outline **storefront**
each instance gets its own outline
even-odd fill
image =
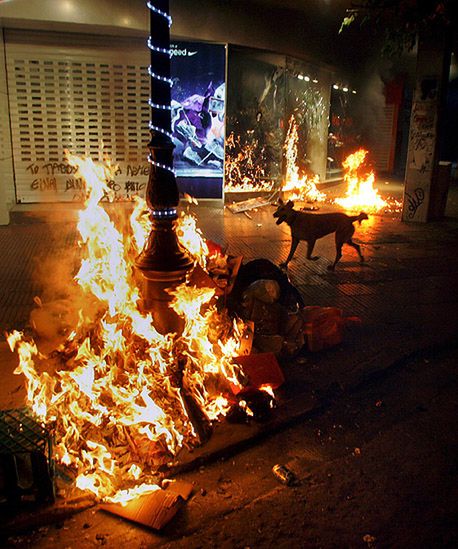
[[[75,176],[75,169],[67,161],[65,151],[97,159],[108,158],[117,166],[111,185],[118,199],[127,199],[145,190],[149,167],[146,146],[149,140],[149,99],[148,52],[142,40],[117,40],[115,44],[109,37],[91,37],[71,34],[11,31],[5,33],[13,160],[15,179],[14,197],[16,203],[65,202],[81,201],[83,188],[82,180]],[[224,110],[225,46],[179,42],[174,44],[175,55],[172,59],[173,77],[176,83],[172,97],[177,177],[183,180],[182,192],[191,192],[189,180],[202,180],[203,193],[195,184],[192,189],[204,197],[221,198],[224,155]],[[207,130],[219,131],[210,150],[203,148]],[[204,111],[210,120],[202,122],[200,117]],[[219,125],[212,124],[215,118]]]
[[[103,5],[83,0],[79,3],[31,0],[26,11],[22,3],[6,3],[1,6],[2,47],[0,110],[3,119],[10,122],[1,126],[0,139],[3,153],[0,159],[2,204],[8,204],[1,216],[17,204],[48,203],[81,201],[82,182],[67,163],[64,150],[96,159],[107,157],[117,166],[111,185],[118,199],[127,199],[144,191],[149,168],[146,158],[149,139],[149,51],[146,45],[148,21],[144,3],[114,2],[110,13],[104,11]],[[211,2],[204,2],[205,18],[197,20],[186,3],[173,4],[172,36],[188,37],[184,40],[175,38],[172,61],[173,78],[172,115],[175,148],[175,166],[180,190],[198,198],[229,199],[235,187],[244,191],[278,188],[284,175],[284,145],[292,114],[298,131],[298,160],[301,171],[318,175],[322,180],[339,174],[341,155],[335,153],[335,121],[347,132],[352,115],[336,113],[336,96],[348,102],[358,100],[360,96],[351,95],[351,84],[329,65],[317,61],[323,53],[312,34],[303,42],[303,15],[283,9],[266,9],[255,18],[249,5],[242,14],[234,6],[217,7]],[[269,30],[274,20],[288,22],[288,32],[274,37]],[[341,87],[337,93],[333,87],[337,82]],[[393,133],[387,125],[387,136]]]
[[[118,199],[127,199],[144,191],[149,167],[146,148],[149,138],[149,98],[148,51],[141,39],[113,39],[109,37],[35,31],[6,30],[5,40],[15,185],[14,198],[15,203],[72,202],[82,200],[83,183],[67,160],[65,151],[95,159],[109,158],[117,167],[111,185]],[[296,117],[304,146],[302,157],[307,157],[310,169],[325,177],[327,133],[331,74],[284,56],[242,48],[199,42],[178,41],[172,46],[172,126],[175,148],[175,165],[180,191],[201,198],[223,198],[225,135],[254,146],[255,159],[262,169],[263,177],[277,184],[281,178],[285,123],[293,113]],[[228,62],[227,102],[226,97],[226,58]],[[257,155],[256,147],[264,151]],[[225,185],[230,192],[230,180]]]

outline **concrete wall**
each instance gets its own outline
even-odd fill
[[[116,32],[135,33],[146,31],[148,23],[148,11],[144,2],[139,0],[122,1],[98,0],[8,0],[0,5],[0,23],[6,27],[26,28],[53,30],[75,30],[79,32],[94,32],[95,28],[111,29]]]
[[[7,88],[3,30],[0,26],[0,126],[0,225],[9,224],[9,211],[13,196],[14,188],[14,181],[11,140],[9,108]]]
[[[300,11],[264,2],[233,0],[170,0],[170,11],[173,18],[172,35],[178,38],[204,40],[242,45],[284,53],[303,59],[314,59],[322,63],[332,63],[341,50],[337,44],[340,15],[333,10],[333,18],[329,19],[330,6],[328,11],[320,0],[311,0],[309,9]],[[0,4],[0,25],[6,27],[27,28],[77,32],[139,35],[147,33],[149,24],[148,11],[145,0],[8,0]]]
[[[442,34],[442,41],[436,36],[432,36],[425,34],[420,34],[417,59],[416,82],[412,105],[406,171],[402,220],[412,222],[425,222],[444,215],[444,211],[440,212],[436,211],[437,198],[444,193],[444,184],[443,179],[440,175],[440,137],[446,115],[445,108],[445,97],[450,67],[450,58],[451,52],[449,47],[448,36]],[[445,181],[445,198],[448,191],[448,185]],[[444,208],[446,203],[441,199]]]

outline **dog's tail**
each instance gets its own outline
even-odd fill
[[[364,212],[362,212],[357,216],[351,216],[350,218],[352,223],[356,222],[357,221],[360,225],[363,220],[367,220],[368,219],[368,215]]]

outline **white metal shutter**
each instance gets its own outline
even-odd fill
[[[394,133],[395,115],[395,104],[389,104],[384,107],[380,122],[377,128],[377,138],[372,145],[371,152],[374,162],[376,170],[384,172],[391,171],[392,167],[392,160],[391,155],[395,137]]]
[[[17,203],[80,201],[81,197],[81,181],[73,176],[74,170],[65,161],[64,150],[100,160],[102,142],[104,152],[119,168],[112,184],[118,198],[125,198],[134,194],[141,194],[146,186],[148,169],[147,155],[149,108],[147,102],[149,95],[149,77],[147,73],[148,51],[145,43],[135,39],[127,41],[111,37],[99,37],[50,33],[8,31],[6,35],[6,51]]]

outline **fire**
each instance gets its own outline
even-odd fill
[[[273,181],[266,180],[265,163],[265,148],[260,146],[258,140],[249,135],[254,132],[247,132],[248,137],[243,144],[239,135],[236,138],[232,131],[226,140],[225,179],[225,191],[238,192],[258,192],[263,191],[270,192],[273,188]]]
[[[179,217],[177,224],[177,232],[179,240],[185,249],[186,248],[190,254],[201,266],[205,269],[209,252],[208,246],[200,230],[197,226],[197,221],[192,215],[183,215]]]
[[[297,200],[307,202],[315,202],[325,200],[326,196],[317,189],[317,183],[319,183],[319,175],[314,175],[309,178],[306,174],[299,176],[299,169],[297,165],[297,152],[298,134],[297,125],[293,114],[289,122],[289,126],[284,148],[286,161],[286,172],[285,181],[281,191],[290,193],[288,198],[292,200]]]
[[[359,149],[344,160],[342,164],[345,170],[344,181],[347,185],[346,197],[342,198],[336,198],[335,202],[347,210],[354,211],[364,211],[374,213],[388,206],[387,202],[381,198],[378,192],[374,187],[375,176],[373,171],[368,169],[365,163],[368,151],[363,149]]]
[[[243,376],[231,359],[238,354],[243,332],[242,323],[217,310],[214,301],[215,288],[197,288],[184,283],[173,291],[172,307],[184,321],[184,333],[162,335],[155,329],[151,314],[142,311],[133,265],[149,231],[149,222],[144,201],[137,200],[131,217],[129,234],[122,234],[100,202],[112,198],[106,181],[111,179],[111,165],[71,156],[69,161],[76,166],[86,183],[87,197],[78,222],[82,260],[75,280],[85,297],[77,325],[64,343],[49,356],[42,355],[34,341],[15,331],[8,335],[9,347],[19,355],[19,364],[14,373],[24,375],[27,388],[27,403],[36,415],[55,431],[55,459],[67,466],[78,488],[92,491],[97,497],[108,501],[125,502],[138,495],[158,489],[158,467],[171,462],[181,449],[196,444],[198,440],[190,415],[190,401],[196,404],[206,421],[211,422],[226,414],[230,406],[232,391],[240,388]],[[206,242],[191,216],[182,216],[177,223],[177,235],[196,262],[205,268],[209,260]]]

